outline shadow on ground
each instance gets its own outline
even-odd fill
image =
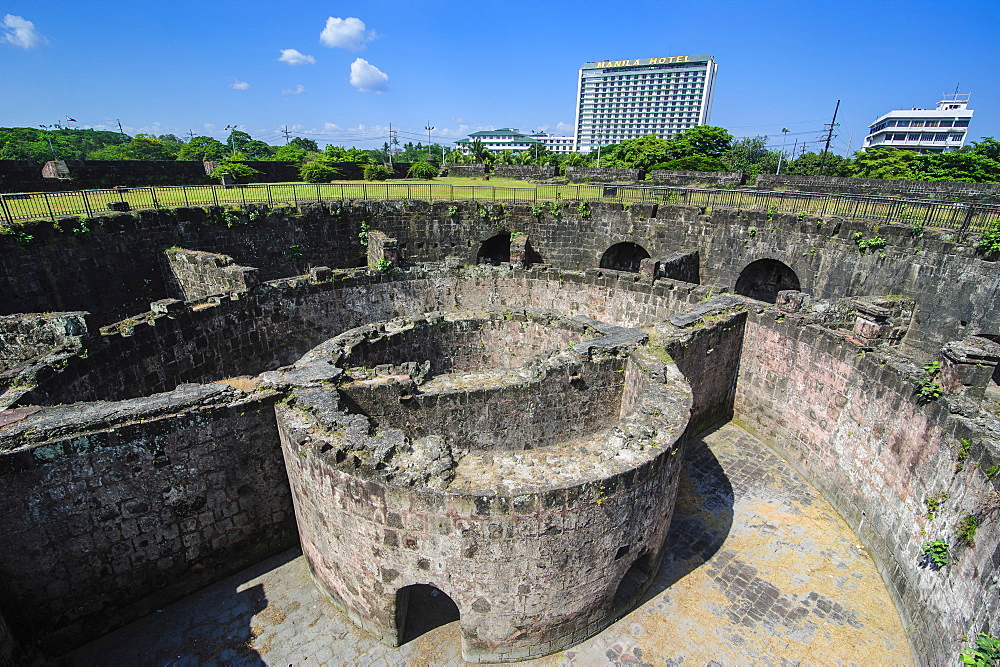
[[[734,490],[720,463],[705,441],[705,437],[717,430],[721,425],[700,434],[689,443],[681,477],[672,521],[666,538],[662,563],[649,589],[639,602],[643,603],[656,596],[705,563],[720,549],[728,536],[733,522]]]
[[[230,578],[149,615],[93,644],[81,647],[55,664],[71,666],[171,665],[238,664],[242,666],[266,665],[252,644],[263,630],[254,623],[254,617],[268,608],[269,602],[261,583],[242,588],[233,586],[234,578]],[[300,555],[299,550],[292,550],[261,562],[241,573],[242,581],[250,580],[286,564]],[[177,654],[181,646],[184,653]]]

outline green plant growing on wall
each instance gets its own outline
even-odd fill
[[[288,258],[291,262],[296,263],[300,261],[303,257],[301,246],[297,244],[288,245],[288,249],[286,254]]]
[[[990,465],[983,470],[987,480],[990,480],[1000,472],[1000,466],[996,465]]]
[[[453,205],[448,207],[447,216],[450,218],[455,218],[459,211],[458,206]]]
[[[972,514],[967,514],[955,526],[957,535],[960,542],[971,547],[975,545],[974,538],[980,523],[979,518]]]
[[[939,539],[934,541],[928,541],[921,545],[921,549],[925,555],[925,560],[934,570],[938,570],[948,565],[950,561],[950,551],[948,543],[944,539]]]
[[[377,261],[375,265],[375,270],[380,272],[386,274],[392,273],[395,267],[392,261],[382,258]]]
[[[769,225],[771,223],[778,210],[776,206],[772,206],[767,210],[767,214],[766,221]]]
[[[578,215],[582,218],[589,218],[591,214],[586,201],[580,201],[577,207],[577,211]]]
[[[803,211],[799,211],[796,216],[797,220],[801,221],[807,216],[807,212]]]
[[[544,215],[546,209],[543,205],[539,204],[533,204],[531,211],[536,218],[541,219]]]
[[[996,223],[993,227],[983,233],[977,248],[987,254],[991,254],[1000,253],[1000,223]]]
[[[984,633],[978,633],[975,646],[964,649],[959,656],[963,665],[972,665],[978,667],[994,667],[1000,663],[1000,638],[990,634]]]
[[[926,401],[935,400],[943,394],[943,390],[938,380],[941,370],[939,362],[935,361],[924,364],[922,368],[922,375],[916,382],[916,394],[922,400]]]
[[[747,228],[747,233],[749,237],[754,237],[757,233],[758,230],[755,226],[751,226]]]
[[[371,228],[366,221],[361,221],[360,226],[360,230],[358,234],[359,241],[361,245],[367,247],[369,239],[369,232]]]
[[[868,251],[874,251],[885,247],[887,243],[885,239],[877,235],[875,235],[870,238],[864,238],[864,235],[860,232],[854,233],[854,239],[858,247],[862,254]]]
[[[558,202],[554,201],[549,201],[548,206],[549,212],[552,216],[557,218],[561,216],[561,209]]]
[[[972,443],[967,439],[961,439],[959,443],[959,447],[957,451],[957,463],[955,469],[956,473],[961,472],[964,468],[964,464],[970,455]]]
[[[943,491],[926,497],[924,502],[927,509],[927,517],[932,520],[937,512],[939,511],[944,501],[948,499],[949,495],[947,491]]]

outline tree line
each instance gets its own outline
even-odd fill
[[[767,149],[767,136],[736,139],[722,127],[699,126],[681,132],[667,140],[650,135],[603,147],[588,154],[555,154],[540,144],[528,150],[493,152],[476,139],[466,152],[436,144],[426,145],[410,142],[391,149],[388,141],[379,149],[362,149],[328,145],[322,151],[315,140],[296,136],[283,146],[272,146],[236,129],[223,142],[208,136],[196,136],[186,141],[172,134],[130,136],[117,132],[77,129],[0,128],[0,160],[82,159],[87,160],[190,160],[224,162],[238,173],[240,161],[271,160],[295,162],[323,178],[325,164],[340,162],[379,164],[390,161],[425,163],[443,156],[446,162],[463,163],[546,165],[562,169],[568,166],[640,169],[647,173],[655,169],[763,174],[816,175],[869,178],[1000,183],[1000,143],[990,136],[954,152],[922,154],[898,148],[874,148],[846,157],[830,153],[805,153],[796,157],[780,150]]]

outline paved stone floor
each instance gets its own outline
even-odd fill
[[[821,495],[780,458],[748,434],[731,424],[705,434],[689,453],[666,557],[644,602],[616,624],[574,648],[533,663],[541,665],[589,665],[818,664],[896,664],[912,662],[903,628],[875,568],[845,523]],[[317,592],[299,552],[289,552],[260,564],[98,640],[68,656],[73,665],[388,665],[461,664],[457,622],[437,627],[399,648],[387,648],[350,624]]]

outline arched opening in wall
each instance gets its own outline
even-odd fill
[[[651,256],[643,247],[631,242],[624,242],[613,245],[605,251],[601,258],[599,266],[603,268],[634,273],[638,272],[641,260]]]
[[[631,607],[648,585],[653,574],[654,563],[652,554],[647,552],[634,560],[619,583],[612,604],[612,609],[623,611],[625,607]],[[626,557],[629,547],[623,545],[616,555],[616,560]]]
[[[477,259],[477,264],[488,264],[497,265],[510,262],[510,233],[505,231],[491,237],[481,244],[478,252]]]
[[[784,263],[773,259],[762,259],[753,262],[745,267],[736,281],[735,292],[751,298],[770,303],[775,303],[780,290],[800,290],[800,282],[794,271]]]
[[[426,584],[415,584],[399,589],[396,596],[396,620],[399,644],[404,644],[436,628],[461,619],[459,609],[454,601],[440,589]]]

